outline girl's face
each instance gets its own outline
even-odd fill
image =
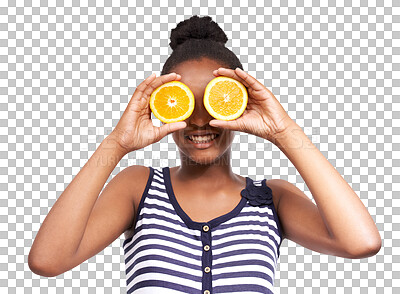
[[[230,151],[230,147],[233,141],[235,135],[235,131],[210,126],[209,121],[214,119],[205,108],[203,102],[203,98],[206,86],[214,77],[213,71],[224,66],[216,61],[205,58],[197,60],[186,61],[175,66],[171,71],[181,75],[181,82],[188,86],[194,95],[195,101],[195,107],[190,117],[185,120],[187,125],[185,129],[181,129],[171,134],[181,154],[181,160],[187,160],[187,162],[206,164],[222,160],[230,160],[230,156],[221,156]],[[192,133],[198,131],[206,131],[210,133],[217,133],[218,135],[211,143],[200,146],[193,143],[187,136]],[[228,165],[231,162],[218,163]]]

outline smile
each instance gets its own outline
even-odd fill
[[[205,143],[209,142],[213,140],[220,135],[216,134],[210,134],[212,135],[201,136],[195,135],[191,136],[187,136],[188,139],[196,143]]]
[[[185,136],[185,139],[189,140],[189,142],[199,148],[206,148],[212,145],[215,140],[215,139],[219,137],[219,134],[210,134],[212,135],[200,136],[195,135],[191,136]]]

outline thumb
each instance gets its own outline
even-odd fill
[[[209,123],[211,126],[216,127],[227,129],[235,131],[237,131],[239,130],[239,126],[236,120],[231,121],[227,121],[214,119],[215,120],[211,120]]]
[[[160,128],[159,126],[159,134],[160,140],[167,135],[181,129],[184,129],[186,126],[186,122],[182,121],[181,122],[167,123],[163,124]]]

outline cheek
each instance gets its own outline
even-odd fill
[[[229,135],[229,141],[231,144],[234,140],[235,136],[235,132],[233,131],[231,131]]]
[[[172,133],[172,137],[175,143],[179,144],[180,146],[181,142],[181,141],[185,140],[183,139],[183,135],[178,131]]]
[[[224,144],[224,145],[231,146],[233,143],[235,136],[235,132],[233,131],[231,131],[226,133],[223,140]]]

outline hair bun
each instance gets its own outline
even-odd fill
[[[176,28],[171,30],[170,44],[169,44],[172,49],[173,50],[181,44],[185,42],[190,39],[207,39],[222,43],[224,45],[228,40],[227,36],[217,23],[214,22],[210,16],[200,17],[195,15],[190,18],[180,22],[176,27]]]

